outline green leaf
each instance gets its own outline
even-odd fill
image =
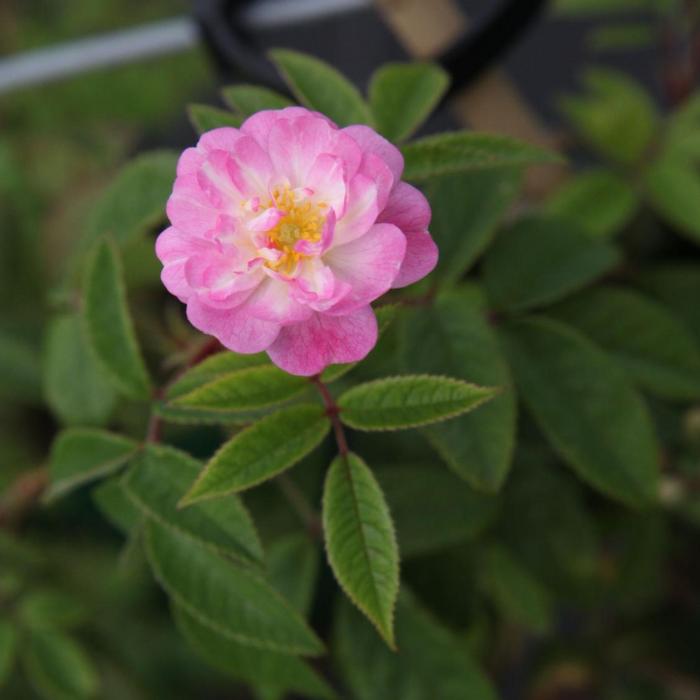
[[[496,700],[497,696],[489,681],[473,659],[465,643],[421,608],[415,600],[404,591],[399,599],[396,618],[398,652],[392,652],[381,644],[368,623],[345,601],[341,601],[336,617],[334,632],[335,647],[341,673],[352,691],[352,696],[358,700],[386,700],[392,698],[419,700]]]
[[[277,49],[270,52],[270,57],[277,66],[281,74],[300,103],[325,115],[341,126],[358,123],[371,124],[372,120],[370,110],[359,92],[345,77],[334,68],[322,61],[309,55],[285,49]]]
[[[260,86],[243,84],[239,84],[223,88],[222,95],[225,102],[244,116],[248,117],[259,111],[274,109],[282,109],[293,104],[291,100],[276,92]]]
[[[590,290],[565,302],[554,310],[555,316],[571,324],[613,356],[639,385],[662,398],[684,400],[700,398],[700,349],[694,338],[686,330],[663,306],[634,291],[621,288],[604,287]]]
[[[342,421],[351,427],[362,430],[390,430],[416,427],[448,419],[474,409],[496,394],[496,389],[477,386],[454,378],[426,375],[409,375],[381,379],[358,385],[345,392],[338,401]]]
[[[502,331],[515,379],[524,400],[543,432],[560,455],[585,481],[610,496],[632,505],[650,502],[656,497],[659,466],[657,441],[644,403],[628,382],[624,372],[602,351],[567,326],[549,319],[536,318],[508,324]]]
[[[137,443],[129,438],[102,430],[82,428],[66,429],[58,435],[52,446],[49,467],[50,484],[44,498],[48,503],[84,484],[112,473],[122,467],[138,448]]]
[[[458,281],[490,243],[496,232],[498,224],[517,196],[520,188],[521,174],[518,169],[502,168],[489,171],[453,175],[433,178],[426,183],[426,193],[431,205],[433,216],[430,227],[431,232],[440,250],[440,257],[435,278],[444,286]]]
[[[203,503],[184,510],[178,508],[178,502],[201,470],[201,463],[180,450],[164,446],[149,445],[133,461],[122,482],[127,494],[147,516],[222,553],[246,562],[260,563],[263,558],[262,547],[249,514],[240,499],[232,495],[217,502]]]
[[[516,398],[510,386],[512,381],[497,338],[486,319],[483,296],[474,288],[463,287],[440,295],[430,307],[417,307],[404,312],[399,337],[399,365],[403,370],[426,373],[443,371],[450,375],[482,385],[505,387],[503,391],[478,410],[445,422],[426,427],[423,431],[433,446],[452,471],[475,488],[493,492],[500,488],[510,467],[515,439],[516,417]]]
[[[0,689],[7,680],[13,668],[17,638],[16,630],[12,623],[6,620],[0,620]]]
[[[337,580],[350,599],[372,622],[390,647],[395,648],[393,622],[394,608],[399,589],[399,555],[393,523],[381,488],[367,465],[356,455],[352,453],[336,457],[328,471],[323,492],[323,528],[328,559]]]
[[[650,22],[627,22],[597,27],[588,34],[586,43],[592,51],[628,51],[632,49],[648,48],[654,45],[658,39],[658,29]]]
[[[434,64],[413,62],[415,63],[388,63],[376,70],[372,76],[369,88],[369,101],[379,131],[388,139],[395,142],[404,140],[412,135],[430,115],[446,92],[450,82],[448,74],[440,67]]]
[[[527,143],[504,136],[464,131],[460,131],[429,136],[412,142],[404,146],[402,150],[405,160],[403,179],[416,181],[437,176],[481,170],[499,169],[506,167],[519,167],[548,162],[557,162],[561,160],[558,155]]]
[[[288,374],[274,365],[269,364],[261,366],[248,368],[229,373],[175,399],[174,405],[216,411],[247,411],[272,406],[290,399],[308,389],[310,384],[307,378]]]
[[[73,700],[94,696],[98,688],[98,678],[92,665],[82,649],[74,640],[60,632],[46,629],[33,629],[29,635],[23,653],[23,659],[28,677],[39,695],[47,700]]]
[[[585,16],[598,14],[607,15],[611,13],[637,11],[655,12],[662,15],[672,9],[676,0],[557,0],[555,7],[558,13],[576,16]]]
[[[91,495],[99,511],[110,523],[124,535],[128,536],[135,531],[142,521],[142,514],[126,493],[120,477],[112,477],[102,483],[92,491]]]
[[[219,670],[247,683],[256,684],[268,684],[282,691],[296,692],[310,698],[334,698],[335,694],[322,679],[303,661],[293,656],[273,651],[253,648],[237,642],[212,630],[180,606],[175,606],[173,611],[176,624],[179,630],[196,652],[206,661]]]
[[[241,117],[229,111],[202,104],[190,104],[187,108],[188,116],[191,123],[199,135],[200,134],[221,127],[240,127],[242,121]]]
[[[54,628],[75,626],[84,620],[86,615],[85,607],[75,598],[60,591],[46,588],[32,590],[22,598],[18,609],[20,617],[25,624],[34,627],[49,627]]]
[[[101,425],[107,422],[114,408],[116,397],[114,390],[106,375],[91,353],[83,326],[77,313],[54,318],[48,326],[44,358],[44,392],[48,405],[61,422],[68,425]]]
[[[653,101],[643,87],[624,73],[600,68],[586,70],[583,79],[586,91],[584,95],[568,96],[562,100],[562,110],[583,139],[604,156],[614,161],[629,165],[640,160],[649,146],[658,129],[658,119]]]
[[[297,612],[292,609],[262,578],[250,571],[222,558],[211,550],[199,545],[192,539],[160,525],[155,521],[149,521],[145,529],[147,553],[156,578],[175,602],[202,624],[220,634],[241,644],[266,650],[292,654],[317,654],[323,652],[323,645]]]
[[[319,550],[306,533],[293,533],[279,538],[270,545],[267,552],[268,578],[271,584],[304,616],[308,615],[313,599],[314,589],[318,575],[320,561]]]
[[[639,207],[639,196],[635,190],[612,170],[598,168],[582,172],[569,180],[548,199],[545,210],[548,214],[576,221],[588,234],[597,237],[612,237],[628,224]]]
[[[171,192],[175,176],[178,154],[170,151],[154,151],[142,155],[131,161],[118,175],[99,200],[88,223],[87,234],[87,242],[89,246],[100,237],[108,235],[121,246],[133,239],[146,233],[165,219],[165,204]]]
[[[479,568],[480,581],[484,592],[493,599],[506,618],[522,624],[536,632],[545,633],[552,625],[552,610],[548,592],[530,572],[514,559],[507,549],[498,545],[492,545],[485,551],[480,559]]]
[[[181,505],[188,505],[204,499],[216,498],[247,489],[269,479],[292,466],[319,445],[328,432],[331,423],[318,405],[302,404],[279,410],[238,433],[228,442],[223,445],[207,464],[197,480],[181,501]]]
[[[402,559],[428,553],[460,542],[475,536],[491,523],[496,513],[497,502],[495,498],[477,493],[459,479],[437,465],[409,464],[397,464],[376,469],[375,473],[383,490],[396,526],[400,551]]]
[[[0,330],[0,397],[18,402],[41,403],[41,360],[36,348],[28,341],[13,334]]]
[[[679,156],[663,156],[649,167],[646,173],[645,184],[650,204],[658,215],[681,234],[696,244],[700,244],[700,174],[696,165]]]
[[[512,311],[521,311],[548,304],[586,286],[616,266],[619,261],[619,255],[615,248],[604,241],[593,239],[578,228],[575,222],[565,219],[532,217],[520,221],[508,229],[503,231],[487,254],[484,263],[484,281],[491,301],[497,308]]]
[[[89,342],[97,358],[115,386],[126,395],[138,399],[147,399],[151,392],[150,380],[134,334],[133,324],[128,311],[119,258],[116,248],[106,240],[97,245],[87,268],[84,289],[84,316]]]

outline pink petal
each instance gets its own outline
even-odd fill
[[[183,175],[193,174],[198,171],[205,159],[205,157],[197,148],[191,147],[183,151],[178,160],[176,173],[178,176]]]
[[[306,240],[301,240],[296,243],[294,247],[294,251],[307,255],[319,255],[327,250],[333,241],[336,219],[334,211],[331,209],[324,223],[320,240],[314,243]]]
[[[385,207],[395,183],[395,179],[390,169],[382,159],[371,153],[365,153],[358,172],[368,177],[376,183],[377,187],[377,196],[378,206],[380,211]]]
[[[324,260],[331,268],[336,278],[350,285],[350,292],[329,310],[331,314],[343,314],[368,304],[390,289],[401,267],[406,250],[406,236],[393,224],[375,224],[365,235],[345,245],[335,247],[324,256]]]
[[[228,152],[232,152],[237,142],[243,135],[240,130],[233,127],[221,127],[208,131],[201,135],[197,145],[197,150],[206,155],[218,150]]]
[[[270,276],[261,283],[250,296],[246,302],[246,307],[251,315],[262,320],[268,321],[283,325],[303,321],[309,318],[313,312],[309,307],[299,302],[292,296],[290,283],[276,279]]]
[[[185,277],[184,267],[189,257],[202,251],[209,243],[201,239],[189,236],[172,227],[161,232],[156,241],[156,255],[164,266],[160,276],[167,290],[184,302],[190,295],[192,291]]]
[[[166,213],[171,223],[177,228],[194,236],[204,236],[216,227],[219,219],[219,211],[211,203],[208,197],[201,189],[197,181],[197,175],[185,175],[177,177],[174,184],[173,191],[166,204]]]
[[[428,201],[420,191],[408,183],[399,182],[392,192],[386,205],[378,218],[379,222],[393,223],[405,233],[411,231],[426,231],[431,219],[431,210]]]
[[[247,227],[250,230],[256,232],[261,232],[268,231],[276,226],[283,217],[285,213],[275,208],[271,207],[248,222]]]
[[[329,364],[346,363],[362,360],[371,350],[377,342],[377,322],[371,307],[367,306],[344,316],[331,316],[317,312],[307,321],[282,328],[277,338],[267,349],[268,354],[273,362],[285,371],[295,375],[310,376],[319,373]]]
[[[362,125],[352,125],[341,130],[352,137],[358,144],[365,153],[371,153],[379,157],[388,166],[392,173],[395,182],[399,182],[403,171],[404,163],[403,157],[400,151],[391,143],[368,126]]]
[[[245,198],[253,198],[257,196],[266,196],[273,173],[272,164],[268,155],[253,138],[245,136],[237,140],[227,164],[230,177],[238,190]]]
[[[377,183],[362,173],[358,173],[350,182],[346,208],[344,215],[336,224],[333,245],[343,245],[365,234],[375,222],[380,211],[378,199],[378,188]]]
[[[244,121],[240,128],[241,131],[254,138],[262,147],[266,148],[268,144],[268,140],[271,129],[279,120],[287,120],[312,115],[322,119],[333,128],[337,128],[330,119],[319,113],[297,106],[291,106],[280,110],[264,110],[256,113]]]
[[[279,325],[258,319],[252,316],[244,304],[234,309],[219,309],[208,306],[196,297],[189,299],[187,307],[187,316],[191,324],[204,333],[214,336],[228,349],[241,353],[255,353],[266,349],[275,339],[279,332]]]
[[[398,274],[392,285],[393,288],[403,287],[414,283],[429,274],[436,266],[439,255],[437,246],[427,231],[410,231],[406,233],[406,251],[404,259]]]
[[[323,152],[314,161],[306,178],[306,185],[313,191],[315,201],[325,203],[332,207],[337,217],[341,218],[345,211],[347,192],[347,181],[344,161],[340,158]]]

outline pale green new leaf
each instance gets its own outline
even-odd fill
[[[113,473],[126,463],[138,448],[137,443],[129,438],[102,430],[85,428],[66,429],[58,435],[52,446],[49,467],[49,486],[44,499],[50,502],[86,483]]]
[[[405,312],[399,332],[399,364],[402,370],[425,373],[441,371],[453,376],[482,385],[503,387],[502,391],[478,410],[422,429],[430,442],[452,471],[475,488],[492,492],[500,488],[510,467],[515,439],[516,417],[516,400],[509,371],[497,338],[487,320],[484,296],[476,289],[463,286],[451,292],[439,295],[431,307],[416,307]]]
[[[238,433],[228,442],[223,445],[207,464],[197,480],[182,500],[181,505],[187,505],[204,499],[215,498],[247,489],[274,476],[292,466],[319,445],[328,432],[330,423],[320,406],[309,404],[302,404],[279,410]]]
[[[535,318],[507,324],[502,333],[517,386],[524,400],[543,432],[560,456],[587,482],[601,491],[625,503],[636,505],[653,501],[657,495],[659,468],[659,448],[646,406],[630,384],[623,370],[605,353],[571,328],[550,319]]]
[[[86,270],[84,289],[84,319],[90,344],[97,358],[115,386],[123,393],[133,398],[147,399],[151,392],[150,380],[135,337],[133,325],[127,305],[119,257],[116,248],[106,240],[97,245]]]
[[[572,325],[615,357],[634,380],[643,388],[663,398],[674,400],[692,400],[700,397],[700,348],[695,340],[679,321],[660,304],[634,291],[616,287],[603,287],[589,290],[571,299],[554,309],[555,316]]]
[[[243,121],[241,117],[229,111],[203,104],[189,104],[187,110],[189,119],[198,134],[201,134],[214,129],[222,127],[239,127]]]
[[[1,689],[12,671],[14,663],[17,638],[16,630],[12,622],[4,619],[0,621],[0,687]]]
[[[127,494],[140,509],[149,517],[216,550],[245,562],[260,563],[263,558],[262,547],[249,514],[240,499],[233,495],[218,501],[199,504],[186,509],[178,509],[178,502],[201,471],[202,463],[179,450],[164,446],[149,445],[133,461],[122,482]]]
[[[396,527],[400,552],[402,559],[432,552],[476,536],[493,520],[497,509],[497,500],[493,497],[477,493],[461,480],[436,464],[398,464],[374,469],[383,490]]]
[[[506,618],[524,625],[534,631],[544,633],[552,626],[552,611],[549,593],[535,577],[514,558],[508,550],[499,545],[492,545],[482,554],[479,564],[479,577],[484,593],[492,598]]]
[[[245,117],[250,116],[258,111],[274,109],[282,109],[293,104],[291,100],[272,90],[260,86],[243,84],[238,84],[222,88],[222,95],[225,102]]]
[[[317,654],[323,652],[323,645],[297,612],[267,583],[256,574],[221,557],[210,549],[200,545],[190,538],[152,520],[146,525],[145,536],[147,553],[156,578],[175,602],[208,628],[238,643],[261,649],[291,654]]]
[[[497,695],[486,676],[472,657],[466,643],[419,606],[417,601],[404,590],[399,599],[396,612],[396,637],[398,651],[394,652],[386,648],[373,632],[372,628],[345,600],[341,600],[336,616],[334,630],[334,646],[342,675],[352,691],[352,697],[358,700],[385,700],[389,698],[421,700],[496,700]]]
[[[369,88],[369,102],[379,131],[388,139],[395,142],[403,141],[414,133],[428,117],[444,95],[449,85],[449,75],[440,67],[434,64],[414,62],[415,63],[391,63],[381,66],[372,76]]]
[[[372,622],[390,647],[395,648],[393,622],[394,608],[399,589],[399,553],[393,523],[380,486],[369,468],[357,455],[350,453],[336,457],[328,471],[323,492],[323,525],[327,556],[336,578],[347,595]]]
[[[403,179],[417,181],[441,175],[508,167],[520,167],[536,164],[561,161],[560,157],[556,154],[533,145],[504,136],[499,135],[465,131],[459,131],[429,136],[412,142],[402,148],[405,161]]]
[[[381,379],[355,386],[344,393],[338,400],[341,420],[351,427],[362,430],[390,430],[416,427],[448,419],[474,409],[497,393],[497,389],[478,386],[454,378],[426,375],[408,375]]]
[[[43,365],[43,384],[45,398],[50,408],[60,421],[67,425],[101,425],[106,423],[113,411],[116,399],[115,392],[103,369],[99,365],[90,350],[83,325],[77,313],[55,317],[48,325]]]
[[[371,124],[372,118],[369,108],[359,92],[344,76],[331,66],[313,56],[285,49],[277,49],[270,52],[270,56],[294,94],[302,104],[327,116],[341,126],[360,123]]]
[[[248,411],[269,407],[293,398],[310,387],[308,378],[292,375],[271,364],[248,368],[228,373],[175,399],[174,405],[214,411]]]
[[[620,231],[633,217],[640,203],[639,196],[633,187],[611,170],[600,168],[585,171],[570,179],[549,198],[546,204],[545,211],[550,214],[575,221],[590,235],[598,237],[611,237]]]
[[[578,228],[575,221],[556,217],[543,217],[531,216],[520,221],[502,232],[484,259],[484,281],[491,301],[497,308],[512,311],[520,311],[548,304],[584,287],[612,269],[619,261],[619,255],[616,249],[605,241],[592,238]]]
[[[47,629],[32,629],[22,651],[26,674],[39,695],[46,700],[76,700],[94,696],[98,688],[98,677],[91,663],[80,646],[71,638],[60,632]]]
[[[89,221],[87,232],[87,244],[92,245],[98,237],[108,235],[121,246],[138,236],[144,234],[165,219],[165,205],[172,188],[175,175],[178,154],[170,151],[153,151],[139,156],[124,167],[99,200]]]
[[[221,671],[239,680],[253,684],[267,684],[281,691],[292,691],[309,698],[334,698],[335,694],[320,676],[315,673],[305,662],[291,655],[270,650],[255,648],[240,643],[226,636],[220,634],[203,624],[194,616],[181,607],[176,605],[173,611],[176,624],[179,630],[195,651],[207,662]]]

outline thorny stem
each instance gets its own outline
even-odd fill
[[[316,375],[311,378],[311,382],[317,387],[323,401],[328,416],[332,424],[339,452],[343,458],[348,454],[349,450],[346,438],[342,424],[339,418],[340,409],[336,403],[327,386],[321,379],[320,375]]]

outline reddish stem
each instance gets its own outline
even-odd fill
[[[349,450],[344,430],[341,422],[339,418],[340,408],[336,403],[327,386],[321,379],[321,375],[316,375],[311,378],[311,382],[316,386],[321,396],[328,416],[331,421],[340,455],[344,457],[348,454]]]

